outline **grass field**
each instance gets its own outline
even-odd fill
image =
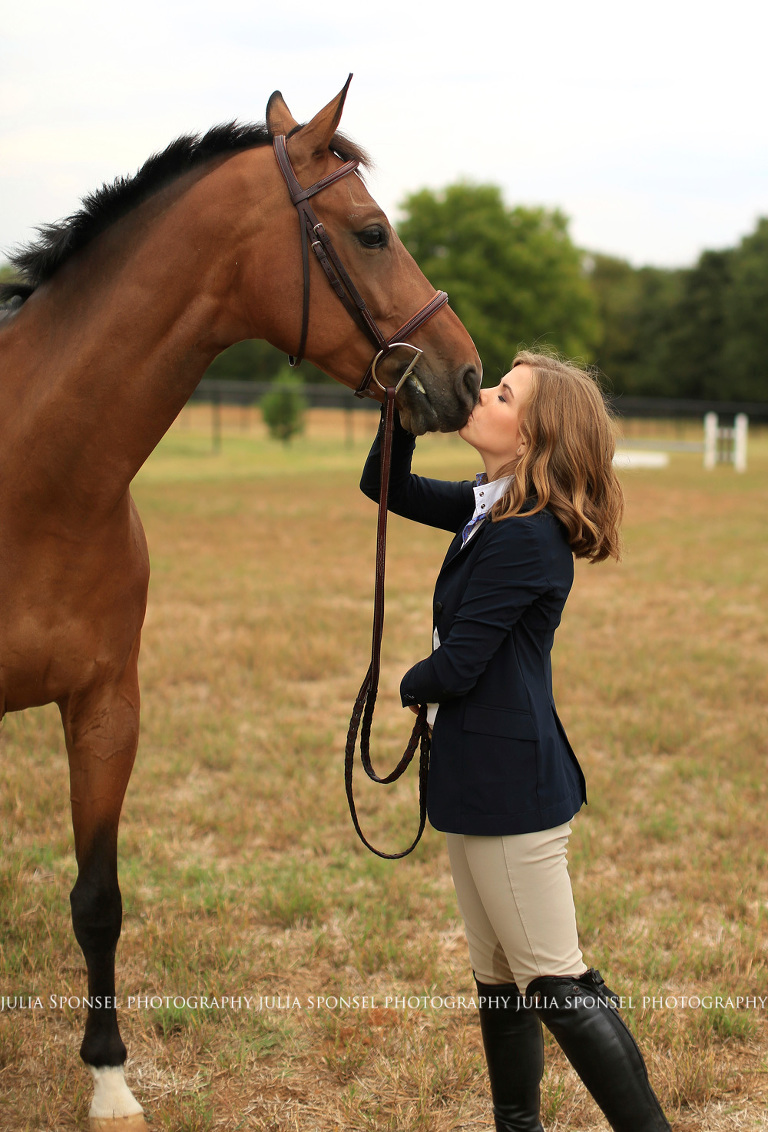
[[[153,571],[142,658],[144,732],[121,826],[121,883],[126,911],[117,968],[130,1083],[157,1132],[290,1132],[487,1132],[492,1125],[475,1014],[454,1000],[472,995],[471,974],[440,835],[429,830],[414,856],[397,863],[377,861],[357,842],[346,811],[342,758],[348,715],[368,661],[376,510],[356,486],[376,417],[357,413],[349,446],[341,413],[312,414],[306,438],[285,449],[236,414],[225,425],[221,453],[212,453],[205,409],[188,408],[134,484],[150,542]],[[749,473],[703,472],[699,455],[674,454],[665,470],[626,472],[626,550],[623,564],[579,568],[554,655],[557,705],[587,774],[591,804],[575,820],[570,857],[584,956],[630,1004],[624,1014],[643,1044],[652,1077],[677,1132],[768,1128],[768,841],[766,837],[768,726],[768,439],[752,440]],[[0,1011],[0,1131],[64,1132],[84,1127],[91,1084],[76,1055],[84,1024],[85,967],[70,928],[68,894],[74,880],[66,762],[56,708],[7,717],[1,731],[0,996],[42,998],[41,1009]],[[429,650],[431,588],[447,542],[445,534],[390,520],[386,647],[373,753],[383,768],[398,756],[411,722],[395,695],[401,673]],[[555,1046],[548,1042],[542,1113],[548,1132],[597,1130],[606,1126]],[[416,822],[415,776],[386,790],[359,781],[360,814],[374,842],[392,850],[408,843]],[[442,476],[471,476],[474,454],[455,437],[432,437],[419,443],[418,470]]]

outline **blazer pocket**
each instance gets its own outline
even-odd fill
[[[476,704],[467,704],[465,711],[463,729],[467,731],[482,734],[534,741],[538,739],[538,730],[532,715],[528,712],[493,707]]]

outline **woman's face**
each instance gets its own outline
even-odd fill
[[[533,377],[530,366],[521,364],[513,368],[494,389],[481,389],[479,399],[465,426],[459,430],[459,435],[476,449],[484,461],[488,478],[493,479],[501,468],[521,455],[525,444],[520,432],[520,426],[525,414],[525,408],[530,396]]]

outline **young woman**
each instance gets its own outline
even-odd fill
[[[406,672],[400,688],[404,707],[430,703],[433,726],[428,802],[431,825],[446,833],[451,867],[477,985],[480,1018],[497,1132],[542,1132],[539,1107],[543,1059],[542,1022],[548,1027],[616,1132],[654,1132],[671,1128],[650,1085],[642,1056],[598,971],[586,968],[580,950],[566,854],[571,819],[586,800],[584,777],[554,708],[550,656],[554,637],[573,579],[573,556],[596,562],[618,555],[623,496],[613,469],[614,438],[609,416],[597,384],[587,372],[551,356],[522,352],[497,388],[485,389],[460,436],[477,450],[486,468],[475,484],[434,480],[410,473],[415,440],[396,420],[389,491],[390,511],[455,533],[437,580],[434,597],[433,652]],[[381,432],[366,461],[361,484],[364,493],[378,502]]]

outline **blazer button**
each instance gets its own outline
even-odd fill
[[[440,601],[435,601],[433,606],[435,616],[437,616],[442,612],[443,606]]]

